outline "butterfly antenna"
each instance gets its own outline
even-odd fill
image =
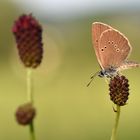
[[[94,74],[92,74],[94,75],[89,78],[91,79],[87,85],[87,87],[90,85],[93,80],[99,73],[99,71],[98,71]]]

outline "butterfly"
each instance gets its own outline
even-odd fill
[[[91,78],[91,80],[87,86],[89,86],[95,76],[97,75],[100,77],[105,77],[110,78],[116,75],[121,71],[127,69],[140,66],[140,63],[139,63],[132,61],[128,61],[128,58],[132,50],[132,48],[129,41],[125,36],[125,35],[120,32],[112,27],[106,24],[99,22],[94,22],[92,25],[92,39],[95,52],[98,62],[102,70],[94,74]]]

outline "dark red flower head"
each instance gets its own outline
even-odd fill
[[[41,26],[35,18],[30,14],[28,15],[23,15],[21,16],[16,20],[12,29],[12,31],[14,34],[16,41],[19,54],[21,60],[27,68],[28,67],[35,68],[41,63],[43,52],[43,50],[42,45],[43,47],[42,40],[42,28]]]
[[[117,75],[115,77],[111,78],[109,85],[110,95],[110,99],[116,104],[120,106],[121,106],[125,105],[128,99],[129,93],[129,87],[128,80],[125,76],[121,76]]]
[[[36,111],[32,104],[31,103],[27,103],[25,104],[24,104],[18,107],[18,109],[17,109],[15,114],[17,122],[22,125],[27,125],[31,123],[35,117],[36,113]]]

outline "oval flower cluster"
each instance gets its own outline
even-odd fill
[[[14,34],[16,41],[19,55],[21,60],[25,66],[26,67],[36,68],[41,62],[43,53],[42,42],[42,28],[41,26],[35,18],[30,14],[28,15],[23,15],[21,16],[16,20],[12,29],[12,31]]]
[[[109,89],[110,93],[109,93],[110,95],[110,99],[116,104],[120,106],[121,106],[125,105],[128,99],[129,93],[129,89],[128,78],[127,80],[125,76],[120,76],[118,75],[114,77],[110,80]]]

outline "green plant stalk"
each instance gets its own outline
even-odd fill
[[[114,127],[112,131],[111,140],[117,140],[117,137],[116,136],[119,122],[120,115],[120,111],[121,107],[117,105],[116,108],[115,112],[116,114]]]
[[[32,70],[33,69],[29,68],[27,70],[27,96],[28,102],[29,102],[33,104],[33,85],[32,74]],[[33,121],[29,124],[30,136],[30,140],[35,140],[35,136],[34,125]]]
[[[34,123],[32,121],[29,126],[30,128],[30,138],[31,140],[35,140],[35,134],[34,127]]]

